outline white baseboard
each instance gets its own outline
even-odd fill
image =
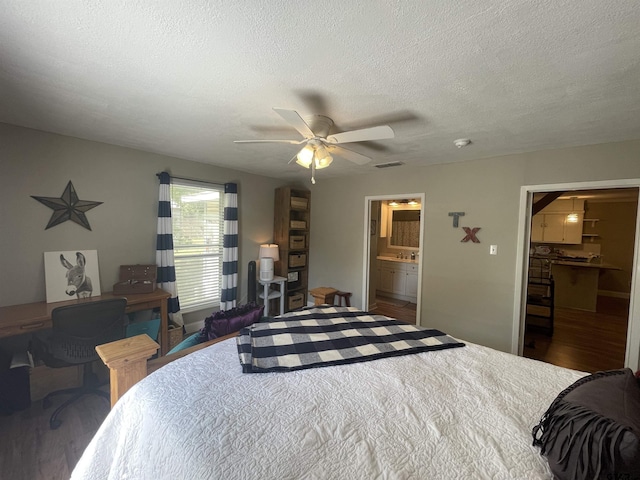
[[[617,298],[630,299],[630,293],[621,292],[604,290],[598,290],[598,294],[599,296],[603,296]]]

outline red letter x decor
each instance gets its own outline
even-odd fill
[[[461,241],[462,242],[467,242],[470,240],[474,243],[480,243],[480,240],[476,237],[476,233],[481,229],[480,227],[476,227],[472,228],[468,227],[463,227],[461,228],[465,231],[466,235]]]

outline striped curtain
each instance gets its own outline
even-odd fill
[[[173,233],[171,213],[170,185],[171,181],[170,175],[166,172],[161,172],[158,176],[160,180],[157,232],[156,261],[158,269],[158,275],[157,282],[158,286],[172,295],[168,300],[168,309],[169,319],[175,324],[182,327],[184,323],[181,313],[177,291],[174,261],[173,240]]]
[[[238,275],[238,215],[237,184],[233,183],[225,183],[224,208],[224,225],[223,258],[222,285],[221,293],[220,310],[228,310],[236,306]]]

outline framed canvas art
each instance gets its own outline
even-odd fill
[[[101,295],[97,250],[84,250],[82,251],[61,251],[44,253],[46,292],[46,299],[48,303],[74,299],[86,298]]]

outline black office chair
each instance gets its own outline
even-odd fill
[[[66,407],[86,394],[95,394],[110,400],[110,394],[97,388],[98,384],[97,378],[91,368],[92,362],[99,359],[95,349],[96,346],[124,338],[126,321],[125,309],[127,300],[123,298],[80,303],[56,308],[51,313],[53,327],[50,331],[34,333],[33,344],[34,354],[43,361],[47,367],[60,368],[83,364],[83,386],[50,392],[43,400],[43,408],[51,407],[51,397],[63,394],[70,394],[73,396],[56,409],[50,417],[50,429],[57,429],[62,422],[57,417]]]

